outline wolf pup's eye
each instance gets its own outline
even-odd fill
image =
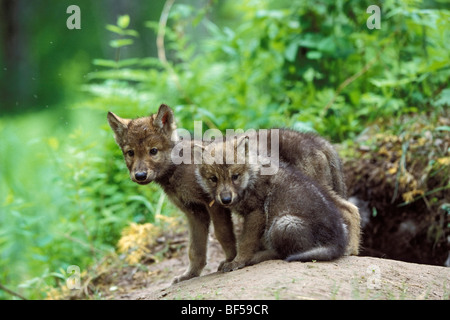
[[[153,148],[150,150],[150,154],[152,155],[156,155],[158,153],[158,149],[157,148]]]
[[[135,156],[134,155],[134,151],[132,150],[130,150],[126,152],[127,155],[131,157]]]
[[[233,174],[231,178],[232,178],[233,181],[237,180],[239,178],[239,174]]]
[[[214,183],[216,183],[218,180],[216,176],[212,176],[211,178],[210,176],[210,180]]]

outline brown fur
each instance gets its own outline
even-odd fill
[[[216,235],[224,250],[226,258],[225,262],[232,261],[236,254],[236,243],[229,209],[215,205],[208,207],[213,199],[205,193],[195,178],[195,164],[183,164],[176,165],[171,161],[170,154],[175,142],[170,139],[176,127],[172,110],[167,105],[161,105],[157,113],[146,117],[134,119],[123,119],[112,113],[108,112],[108,121],[114,132],[116,142],[122,150],[132,180],[142,185],[155,181],[163,188],[170,200],[186,214],[188,220],[190,241],[189,248],[189,256],[190,264],[188,270],[173,281],[176,282],[199,276],[206,262],[207,235],[210,223],[212,220]],[[340,200],[345,201],[345,186],[339,160],[332,146],[324,140],[318,137],[289,130],[280,130],[280,157],[284,162],[292,163],[314,179],[333,188]],[[346,221],[350,227],[359,230],[359,214],[356,210],[358,217],[349,215]],[[355,243],[359,243],[359,231],[354,233]],[[158,150],[155,156],[149,153],[154,147]],[[136,179],[136,174],[141,174],[140,180]],[[133,150],[133,155],[128,154],[129,150]],[[352,254],[357,254],[357,250],[353,250]]]
[[[112,113],[108,113],[108,121],[115,134],[116,141],[121,148],[132,180],[143,185],[154,181],[161,185],[170,200],[187,215],[189,230],[189,257],[190,265],[184,274],[174,279],[174,283],[199,276],[206,263],[207,236],[211,219],[215,228],[215,233],[225,252],[226,260],[231,261],[236,254],[235,238],[229,209],[217,207],[209,208],[208,203],[212,200],[201,189],[196,182],[194,172],[194,165],[185,164],[173,165],[170,155],[175,142],[170,139],[175,129],[172,110],[167,105],[161,105],[157,115],[135,119],[123,119]],[[136,180],[136,174],[140,172],[146,172],[147,176],[145,180]],[[154,155],[150,154],[151,148],[155,148],[159,151]],[[128,154],[129,150],[133,150],[133,155]]]

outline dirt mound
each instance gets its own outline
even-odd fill
[[[123,299],[222,299],[228,300],[241,299],[305,299],[309,300],[322,299],[449,299],[450,289],[450,268],[415,264],[370,257],[345,257],[333,262],[290,263],[279,260],[267,261],[260,264],[228,273],[212,273],[171,286],[167,282],[165,287],[151,285],[146,288],[129,292],[116,298]]]
[[[201,276],[175,285],[171,285],[173,278],[183,273],[188,266],[187,243],[188,236],[185,229],[180,233],[166,233],[137,265],[129,265],[125,256],[113,255],[92,267],[82,279],[82,289],[66,292],[65,299],[156,299],[160,300],[181,299],[314,299],[450,299],[450,268],[410,263],[371,257],[346,257],[330,262],[288,263],[281,260],[266,261],[257,265],[226,273],[216,272],[220,262],[225,258],[222,249],[211,229],[208,247],[208,263]]]
[[[158,262],[148,261],[144,264],[126,265],[121,257],[115,257],[92,270],[90,279],[83,279],[83,289],[73,293],[69,298],[98,299],[153,299],[160,300],[183,299],[214,299],[223,300],[246,299],[304,299],[308,300],[325,299],[450,299],[450,268],[409,263],[371,257],[346,257],[330,262],[287,263],[281,260],[266,261],[257,265],[226,273],[216,272],[218,266],[224,257],[221,247],[211,231],[208,248],[208,263],[200,277],[173,285],[170,284],[174,277],[184,272],[188,265],[187,248],[187,234],[179,234],[173,238],[180,247],[178,253]],[[173,240],[167,242],[170,247]]]

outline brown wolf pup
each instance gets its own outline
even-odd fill
[[[187,215],[189,230],[189,266],[184,274],[174,279],[174,283],[189,279],[200,275],[206,263],[206,256],[207,240],[210,223],[212,219],[216,235],[224,250],[227,261],[231,261],[236,255],[235,238],[230,213],[227,208],[216,206],[211,208],[207,206],[211,200],[203,191],[195,180],[195,165],[183,164],[175,165],[171,159],[171,152],[176,142],[171,139],[176,127],[172,111],[167,105],[161,105],[157,113],[148,117],[133,119],[123,119],[112,113],[108,112],[108,121],[115,134],[115,139],[123,152],[126,164],[129,170],[131,180],[139,184],[144,185],[154,181],[160,185],[173,203]]]
[[[160,185],[173,203],[187,215],[189,230],[189,267],[184,274],[174,279],[176,283],[199,275],[206,264],[206,251],[209,226],[212,220],[216,236],[224,249],[226,262],[232,261],[236,255],[236,248],[235,237],[229,209],[218,205],[209,206],[213,198],[206,194],[198,183],[195,176],[195,165],[182,163],[177,165],[171,160],[171,152],[177,142],[171,138],[176,129],[173,112],[167,105],[162,104],[157,113],[149,116],[135,119],[124,119],[109,111],[107,118],[110,125],[114,132],[115,139],[122,151],[128,168],[131,180],[139,184],[144,185],[154,181]],[[345,186],[339,158],[330,144],[321,138],[289,130],[280,130],[279,143],[280,159],[293,165],[315,180],[328,186],[336,192],[336,197],[342,200],[344,204],[348,203],[345,199]],[[356,245],[349,252],[356,255],[359,244],[359,213],[348,210],[346,222],[350,230],[355,229],[353,233]],[[182,141],[193,145],[194,142]]]
[[[272,175],[261,175],[261,163],[248,161],[250,151],[246,151],[245,163],[241,164],[231,163],[226,163],[225,155],[233,154],[236,160],[239,146],[244,144],[248,150],[248,137],[240,135],[234,144],[234,138],[225,142],[215,142],[206,147],[200,146],[204,151],[207,149],[224,156],[223,164],[219,164],[211,162],[197,165],[196,174],[198,182],[207,193],[223,206],[231,209],[244,217],[244,225],[241,237],[238,243],[237,255],[233,261],[223,263],[222,271],[229,271],[270,259],[284,259],[290,261],[333,260],[343,255],[347,244],[347,230],[340,213],[332,198],[327,193],[325,188],[316,183],[291,165],[280,162],[278,172]]]

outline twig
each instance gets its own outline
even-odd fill
[[[15,292],[5,287],[0,283],[0,289],[6,292],[11,295],[15,296],[23,300],[27,300],[27,299],[18,293]]]
[[[362,69],[352,76],[348,78],[343,82],[340,85],[336,91],[333,97],[328,103],[322,112],[322,117],[325,115],[328,110],[333,104],[343,89],[370,69],[374,63],[378,60],[382,51],[381,49],[374,58],[369,61]]]
[[[171,8],[176,0],[167,0],[163,8],[160,18],[159,22],[157,38],[156,42],[157,46],[158,57],[161,62],[163,66],[165,66],[169,73],[172,77],[176,86],[181,93],[185,100],[190,104],[194,104],[192,100],[185,94],[184,90],[181,85],[179,78],[175,71],[172,67],[168,62],[166,56],[164,42],[165,34],[168,18]]]
[[[69,235],[64,234],[59,232],[57,232],[58,235],[64,237],[69,240],[77,243],[91,250],[91,254],[93,254],[94,258],[96,257],[95,254],[95,252],[103,253],[106,251],[104,250],[98,249],[96,248],[91,244],[86,243],[81,240],[75,238]]]
[[[164,5],[160,18],[156,44],[157,44],[157,51],[159,60],[165,65],[167,65],[167,61],[165,51],[164,40],[166,27],[169,14],[171,8],[175,1],[176,0],[167,0]]]
[[[186,101],[188,104],[195,105],[194,101],[187,95],[180,82],[179,76],[177,74],[174,69],[169,63],[167,59],[166,54],[164,40],[166,31],[167,23],[170,11],[175,1],[176,0],[166,0],[160,18],[158,26],[158,30],[156,42],[157,48],[158,58],[162,64],[168,71],[181,95]],[[207,3],[207,7],[211,6],[213,1],[211,0]],[[213,123],[210,127],[214,128],[216,127]]]
[[[348,78],[343,82],[340,84],[335,93],[333,97],[328,103],[322,111],[322,115],[320,116],[324,117],[329,108],[331,108],[331,107],[343,89],[369,70],[375,63],[379,59],[381,54],[384,50],[387,45],[393,40],[391,38],[378,52],[375,57],[370,60],[363,68],[352,76]]]

